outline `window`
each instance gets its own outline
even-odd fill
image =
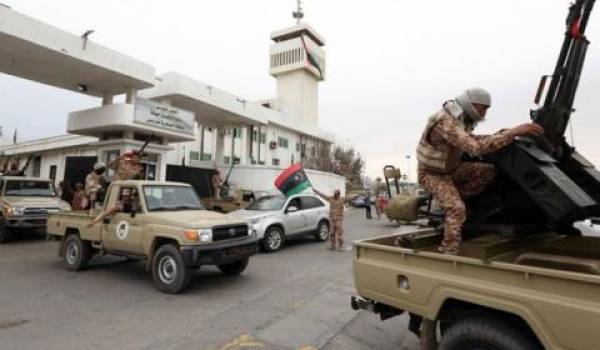
[[[242,132],[242,128],[234,128],[233,131],[234,138],[241,138]]]
[[[278,146],[287,149],[289,147],[289,143],[288,139],[282,137],[278,137]]]
[[[260,142],[261,144],[265,144],[266,142],[266,133],[260,133]]]
[[[303,209],[301,205],[300,199],[301,198],[297,197],[290,200],[286,209],[287,210],[291,207],[295,207],[299,210],[301,210]]]
[[[276,158],[273,158],[272,161],[272,165],[275,166],[279,166],[280,164],[280,159]]]
[[[49,171],[49,178],[54,182],[56,181],[57,167],[56,165],[51,165]]]
[[[203,153],[200,160],[205,161],[211,161],[212,159],[212,154],[208,153]]]
[[[224,156],[223,160],[224,164],[230,164],[231,158],[228,156]]]
[[[316,150],[315,146],[312,146],[311,149],[311,154],[314,158],[316,155]]]
[[[192,160],[196,161],[200,160],[200,153],[196,151],[190,151],[189,159]]]
[[[300,152],[301,150],[301,145],[298,141],[296,144],[296,152]]]
[[[304,196],[305,197],[301,197],[302,205],[303,209],[309,209],[321,207],[324,207],[324,203],[318,199],[314,197]]]

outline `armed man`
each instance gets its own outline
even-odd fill
[[[103,180],[103,175],[106,169],[106,165],[101,162],[97,162],[94,166],[92,171],[86,176],[84,189],[85,193],[89,200],[89,204],[90,210],[95,209],[96,203],[100,201],[103,196],[102,192],[104,188],[102,184]]]
[[[444,230],[444,239],[438,249],[441,253],[455,255],[459,253],[462,227],[466,219],[466,211],[463,199],[480,193],[489,186],[495,177],[495,167],[491,164],[480,162],[463,162],[463,155],[478,157],[495,151],[512,143],[515,137],[527,135],[538,136],[543,134],[543,128],[536,123],[526,123],[510,129],[502,130],[492,135],[473,135],[472,132],[478,123],[482,122],[491,104],[491,96],[485,89],[473,88],[465,91],[453,100],[444,102],[442,109],[430,117],[423,133],[417,149],[419,183],[431,193],[445,211]]]
[[[128,151],[117,158],[110,162],[109,167],[114,170],[116,174],[116,178],[119,180],[132,180],[139,179],[142,174],[141,157],[141,152],[137,151]]]

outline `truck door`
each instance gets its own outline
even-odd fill
[[[302,206],[301,202],[300,197],[290,199],[286,207],[284,220],[286,232],[287,235],[292,235],[304,231],[308,223],[308,220]],[[294,207],[298,210],[293,212],[289,211],[289,207]]]
[[[137,188],[133,186],[114,186],[110,192],[106,207],[108,209],[119,206],[118,212],[104,219],[103,224],[103,245],[106,249],[117,252],[121,252],[131,254],[142,254],[143,214],[140,210],[140,194],[137,193]],[[132,217],[133,210],[137,210],[136,214]]]

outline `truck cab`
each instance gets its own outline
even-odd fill
[[[0,176],[0,243],[4,243],[24,230],[29,229],[39,229],[45,227],[47,218],[49,213],[58,212],[62,210],[70,210],[69,204],[65,202],[58,197],[52,180],[17,176]]]

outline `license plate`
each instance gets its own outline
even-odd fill
[[[242,247],[236,247],[230,248],[230,255],[233,256],[247,255],[248,254],[251,252],[251,248],[244,246]]]

